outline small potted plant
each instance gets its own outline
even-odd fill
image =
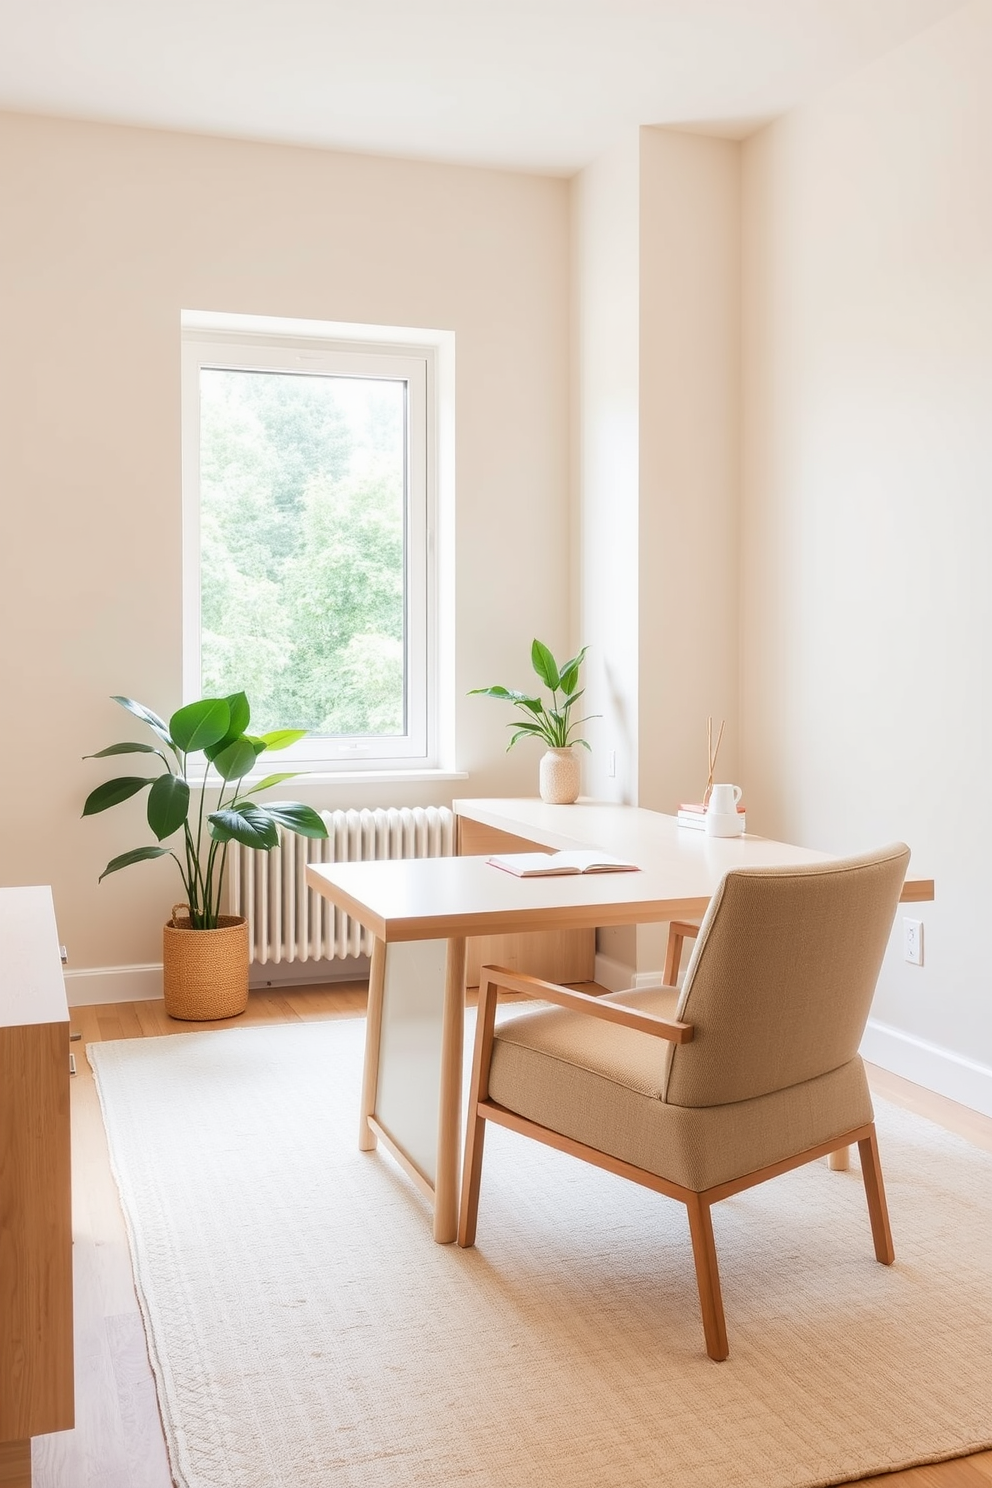
[[[166,1011],[173,1017],[196,1020],[226,1018],[244,1011],[248,996],[248,921],[221,913],[227,849],[231,840],[265,852],[278,844],[278,826],[309,838],[325,838],[327,829],[317,811],[299,802],[258,802],[257,795],[301,772],[274,773],[242,790],[242,785],[261,753],[283,749],[305,735],[303,730],[282,730],[255,736],[247,733],[251,709],[243,691],[224,698],[206,698],[178,710],[167,723],[151,710],[125,696],[112,699],[153,731],[157,744],[123,741],[85,758],[100,758],[136,753],[155,755],[165,767],[157,776],[121,776],[96,787],[85,800],[83,817],[98,814],[148,789],[147,822],[159,844],[181,832],[181,846],[141,846],[111,859],[99,879],[135,863],[170,855],[176,860],[186,901],[175,907],[164,931],[163,982]],[[206,810],[206,792],[219,790],[215,811]],[[203,755],[202,765],[192,762],[195,755]]]
[[[584,738],[573,737],[574,730],[595,714],[572,720],[572,709],[584,692],[578,686],[580,666],[589,647],[584,647],[570,660],[559,667],[548,647],[535,638],[531,650],[531,660],[535,673],[552,694],[548,705],[541,697],[497,685],[470,690],[472,695],[480,694],[511,702],[524,715],[507,725],[514,731],[506,749],[512,748],[521,738],[535,737],[541,739],[548,747],[540,763],[540,794],[543,801],[556,804],[572,804],[579,796],[580,778],[579,761],[572,748],[578,744],[588,750],[592,748]]]

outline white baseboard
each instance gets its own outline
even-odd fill
[[[611,992],[638,988],[659,986],[663,984],[664,977],[663,970],[635,972],[633,966],[598,952],[595,957],[594,976],[596,983],[607,988]]]
[[[633,967],[612,957],[596,952],[594,966],[594,981],[611,992],[625,990],[633,986],[635,973]]]
[[[867,1061],[992,1118],[992,1068],[955,1052],[870,1018],[859,1051]]]
[[[67,967],[64,974],[68,1007],[76,1007],[159,999],[163,996],[161,963],[73,970]],[[248,984],[253,988],[332,983],[338,981],[368,978],[370,960],[364,956],[330,961],[320,961],[251,965]]]
[[[157,999],[162,998],[162,964],[147,964],[74,970],[68,967],[64,973],[67,1001],[69,1007]]]

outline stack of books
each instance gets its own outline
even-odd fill
[[[679,826],[700,830],[705,830],[706,818],[706,810],[702,803],[683,803],[678,806],[677,819]],[[737,808],[738,813],[742,818],[742,831],[746,831],[745,807],[739,802]]]

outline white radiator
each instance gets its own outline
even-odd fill
[[[280,844],[267,853],[231,843],[227,861],[229,912],[248,917],[251,961],[261,964],[342,959],[371,953],[372,936],[354,920],[305,885],[306,862],[333,862],[450,856],[454,850],[454,816],[447,806],[321,812],[329,836],[325,839],[308,839],[280,830]]]

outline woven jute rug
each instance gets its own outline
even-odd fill
[[[494,1127],[488,1136],[477,1249],[434,1245],[424,1202],[386,1156],[356,1150],[363,1022],[349,1021],[225,1030],[95,1045],[91,1047],[174,1474],[182,1488],[635,1488],[788,1488],[832,1483],[992,1446],[992,1158],[926,1122],[879,1102],[877,1115],[897,1258],[892,1269],[875,1263],[859,1171],[832,1173],[822,1161],[725,1202],[713,1211],[732,1355],[720,1365],[705,1357],[685,1211],[678,1205]]]

